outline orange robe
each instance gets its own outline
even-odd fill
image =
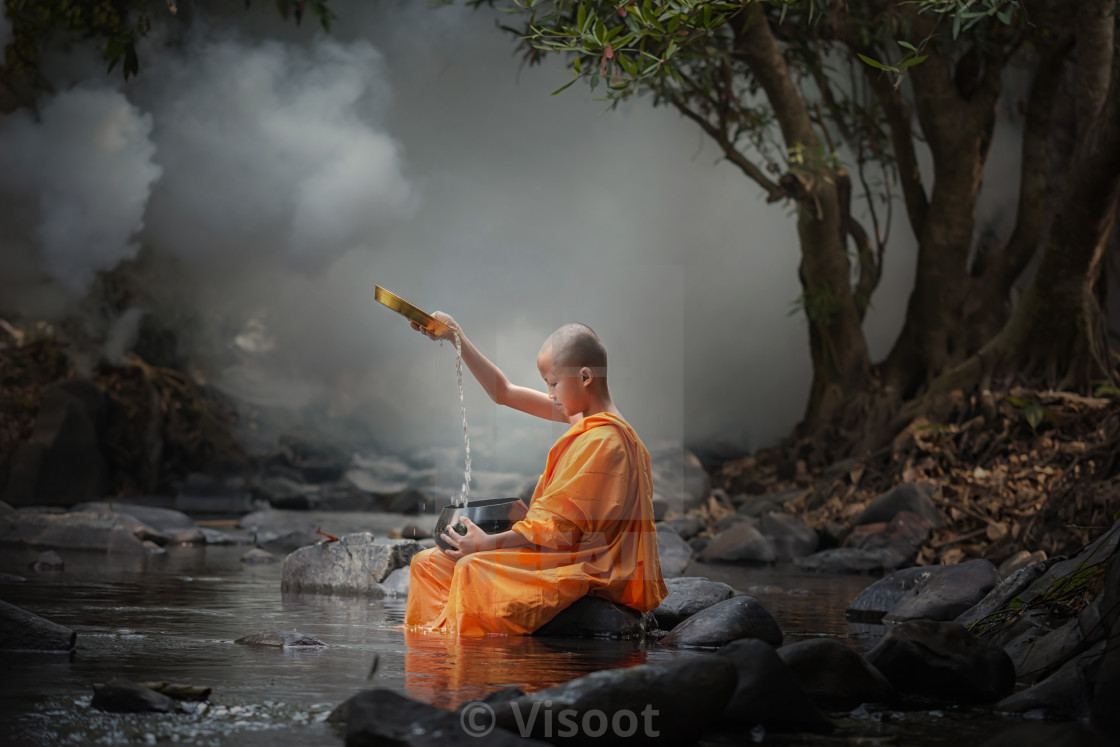
[[[668,595],[659,564],[652,503],[652,482],[649,453],[629,424],[617,416],[603,413],[584,418],[573,426],[553,445],[526,517],[511,528],[533,543],[522,547],[476,552],[455,562],[436,547],[419,553],[412,559],[405,625],[417,630],[435,630],[462,635],[529,635],[579,598],[591,593],[641,611],[653,610]]]

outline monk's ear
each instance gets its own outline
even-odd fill
[[[579,372],[582,383],[589,384],[593,379],[594,375],[592,370],[588,367],[582,367]]]

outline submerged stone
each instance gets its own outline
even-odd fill
[[[325,643],[311,636],[306,636],[295,631],[265,631],[245,636],[234,641],[236,644],[290,648],[309,648],[316,647],[321,648],[328,647]]]

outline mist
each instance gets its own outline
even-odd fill
[[[329,36],[307,21],[299,28],[279,22],[271,8],[223,9],[221,18],[198,16],[170,49],[159,32],[141,51],[141,76],[126,84],[73,54],[56,69],[67,69],[67,85],[44,104],[37,119],[22,113],[0,119],[0,190],[32,210],[2,209],[4,223],[20,226],[0,237],[0,304],[26,314],[55,312],[87,286],[93,274],[146,247],[159,270],[150,311],[192,319],[179,340],[189,354],[209,359],[211,383],[250,405],[318,417],[361,421],[386,448],[412,454],[462,449],[453,346],[427,341],[372,297],[375,282],[428,310],[446,310],[514,383],[542,387],[534,360],[543,338],[567,320],[590,324],[608,346],[613,399],[648,445],[725,443],[747,452],[786,436],[802,415],[811,376],[806,323],[794,310],[799,252],[794,219],[727,163],[692,123],[641,98],[611,110],[578,84],[557,97],[548,94],[569,79],[558,57],[537,68],[521,68],[511,36],[496,28],[497,12],[411,3],[337,3],[338,20]],[[475,469],[531,472],[563,427],[497,408],[471,379],[464,385]],[[865,325],[874,356],[884,355],[899,329],[913,274],[912,239],[898,222],[880,288]]]

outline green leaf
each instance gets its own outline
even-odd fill
[[[959,13],[958,15],[954,16],[952,28],[952,37],[955,41],[959,36],[961,25],[961,17]]]
[[[911,57],[904,60],[902,62],[899,66],[899,70],[904,70],[915,65],[919,64],[927,59],[929,55],[918,55],[920,56]]]
[[[577,15],[576,24],[580,31],[582,32],[586,31],[587,19],[587,9],[586,5],[581,3],[577,11]]]
[[[857,53],[857,56],[865,63],[875,68],[891,72],[898,72],[897,68],[888,66],[863,54]]]
[[[915,47],[910,43],[902,40],[898,40],[897,43],[902,47],[909,50],[913,51],[917,51]]]
[[[1045,408],[1037,404],[1031,403],[1024,408],[1024,416],[1033,431],[1046,418],[1053,420],[1053,415]]]
[[[1028,405],[1028,401],[1022,398],[1011,396],[1006,397],[1006,401],[1014,405],[1021,407]]]
[[[575,76],[572,80],[562,86],[551,93],[550,95],[554,96],[564,91],[573,85],[579,78]]]

